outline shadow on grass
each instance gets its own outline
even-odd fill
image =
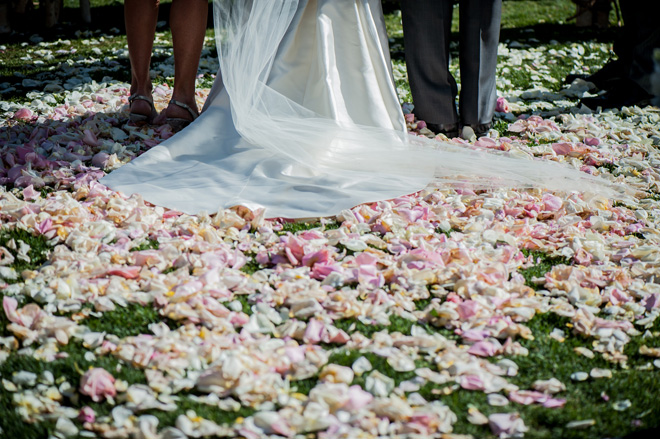
[[[60,15],[60,23],[50,29],[44,29],[42,15],[38,10],[26,16],[14,15],[10,17],[12,28],[12,33],[0,35],[0,42],[9,43],[28,41],[32,35],[37,34],[47,42],[68,38],[76,38],[76,33],[80,31],[92,31],[109,32],[113,29],[118,29],[120,33],[125,34],[124,7],[120,2],[111,5],[95,6],[91,7],[91,24],[86,24],[81,21],[79,8],[64,7]],[[158,14],[158,21],[169,22],[171,3],[160,3]],[[212,2],[209,2],[207,29],[213,28],[213,21]]]
[[[63,120],[48,119],[28,121],[12,120],[6,125],[0,128],[0,160],[3,166],[0,172],[0,182],[7,191],[26,188],[30,184],[45,197],[52,191],[64,189],[75,190],[81,185],[99,177],[103,170],[92,164],[94,155],[100,152],[113,153],[115,148],[123,148],[136,157],[152,148],[145,143],[143,128],[128,125],[127,112],[113,112],[111,113],[89,113]],[[78,135],[72,137],[71,132],[79,133],[87,129],[86,124],[95,132],[97,146],[91,146]],[[119,140],[113,139],[113,131],[117,136],[117,130],[121,130],[126,137]],[[22,192],[15,194],[21,199]],[[160,128],[151,126],[148,130]]]
[[[92,24],[86,24],[81,22],[79,9],[67,7],[63,8],[59,25],[49,30],[45,30],[41,25],[38,14],[36,21],[34,16],[25,17],[13,16],[12,25],[15,31],[8,35],[0,35],[0,42],[16,42],[29,41],[30,36],[38,34],[47,41],[55,41],[59,38],[74,38],[77,31],[86,30],[107,32],[114,28],[125,34],[124,13],[124,5],[118,2],[112,5],[96,6],[91,8]],[[612,41],[619,29],[615,27],[604,29],[587,27],[580,28],[572,24],[540,23],[535,25],[515,28],[502,28],[500,41],[534,38],[539,41],[525,42],[531,45],[538,45],[545,44],[552,40],[560,42],[605,41]],[[162,22],[169,22],[171,3],[161,3],[157,19]],[[389,14],[399,10],[400,6],[398,0],[383,0],[383,13]],[[210,0],[207,24],[207,29],[213,29],[213,6]],[[458,32],[453,32],[452,41],[458,41]],[[395,42],[403,43],[402,37]]]

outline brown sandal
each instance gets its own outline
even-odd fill
[[[167,123],[171,126],[173,132],[178,132],[182,130],[198,117],[198,115],[191,107],[184,103],[173,99],[170,100],[170,104],[173,104],[186,110],[190,113],[192,119],[190,120],[182,118],[166,118]]]
[[[131,95],[128,99],[130,104],[137,100],[145,101],[149,103],[151,107],[151,115],[144,115],[144,114],[129,112],[129,120],[135,124],[151,124],[156,116],[157,116],[157,112],[154,105],[153,100],[148,97],[144,95]]]

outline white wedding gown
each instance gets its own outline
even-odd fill
[[[200,117],[186,129],[101,180],[108,187],[128,194],[139,193],[149,202],[192,214],[240,205],[253,209],[265,208],[267,217],[305,218],[331,216],[362,203],[388,199],[421,190],[436,178],[449,184],[468,183],[478,187],[512,186],[519,187],[541,186],[556,190],[589,189],[613,196],[612,185],[569,168],[550,163],[514,158],[498,153],[479,152],[406,134],[405,123],[392,79],[386,30],[379,0],[216,0],[214,5],[220,72]]]

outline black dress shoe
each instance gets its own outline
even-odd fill
[[[565,84],[569,84],[573,83],[576,79],[581,79],[586,81],[589,76],[591,75],[583,74],[569,74],[565,77],[564,82]]]
[[[566,76],[565,81],[566,84],[570,84],[577,79],[582,79],[595,85],[596,88],[600,90],[608,90],[617,85],[615,84],[625,78],[626,72],[622,62],[617,60],[615,61],[610,61],[599,70],[590,75],[582,74],[570,74]]]
[[[491,123],[487,123],[485,124],[473,125],[471,126],[475,133],[475,134],[478,138],[482,137],[488,133],[490,131],[491,127]]]
[[[461,131],[461,136],[464,140],[468,140],[473,134],[477,139],[482,137],[486,135],[490,131],[491,127],[491,123],[486,123],[482,124],[463,124]],[[465,129],[469,128],[469,130]]]
[[[458,125],[454,124],[447,125],[443,124],[438,124],[428,123],[427,128],[431,131],[437,134],[444,134],[447,138],[452,139],[458,137],[459,135]]]
[[[652,96],[634,82],[629,80],[622,80],[617,83],[616,87],[612,88],[602,95],[591,98],[584,98],[579,102],[592,110],[599,108],[606,109],[615,108],[620,109],[620,108],[634,105],[641,106],[649,105]]]

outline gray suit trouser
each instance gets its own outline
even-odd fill
[[[416,117],[449,132],[458,128],[459,119],[455,104],[457,89],[456,81],[449,71],[449,53],[453,4],[453,0],[402,0],[401,6],[403,21],[406,59]],[[477,126],[491,123],[496,103],[496,77],[497,55],[501,20],[502,0],[459,0],[460,27],[459,50],[461,89],[459,104],[461,125]]]

